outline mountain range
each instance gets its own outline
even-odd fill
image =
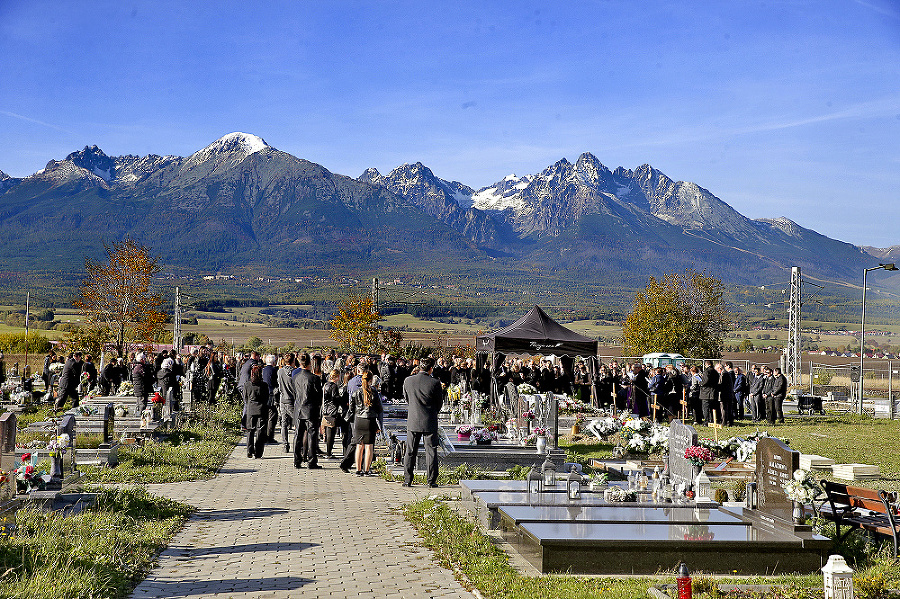
[[[646,277],[692,266],[713,273],[727,282],[751,284],[774,277],[783,280],[785,271],[795,264],[814,277],[853,284],[874,260],[897,254],[897,249],[862,248],[823,236],[786,218],[748,219],[699,184],[673,180],[649,165],[611,170],[588,152],[572,163],[563,158],[537,174],[507,177],[478,191],[460,182],[443,180],[421,163],[401,165],[385,176],[372,167],[355,179],[276,149],[255,135],[232,132],[187,157],[149,155],[109,157],[97,146],[84,147],[24,179],[0,173],[0,267],[11,270],[79,268],[84,256],[101,256],[102,245],[129,236],[151,247],[166,265],[206,272],[246,267],[269,274],[361,269],[368,272],[409,268],[462,272],[476,268],[521,273],[547,271],[575,281],[645,281]]]

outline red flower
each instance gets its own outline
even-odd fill
[[[21,457],[21,461],[23,462],[30,461],[31,457],[31,453],[24,453]]]

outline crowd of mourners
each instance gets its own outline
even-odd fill
[[[784,422],[782,407],[789,384],[779,368],[755,365],[747,374],[730,362],[654,367],[637,362],[620,364],[614,360],[606,364],[596,359],[500,359],[492,365],[486,358],[411,359],[385,354],[378,356],[304,352],[262,356],[254,350],[236,357],[204,345],[184,355],[166,349],[154,355],[138,351],[96,367],[92,356],[76,352],[66,357],[50,352],[45,358],[43,376],[49,390],[56,384],[55,408],[62,409],[69,398],[76,407],[81,396],[93,389],[103,395],[115,394],[129,381],[142,414],[152,394],[159,394],[166,414],[179,410],[186,392],[194,405],[229,400],[243,403],[242,427],[247,431],[247,456],[261,458],[266,444],[281,444],[285,453],[293,453],[295,467],[318,468],[319,440],[323,436],[325,459],[341,459],[340,468],[348,472],[354,467],[359,475],[370,474],[376,433],[383,430],[384,405],[399,402],[410,404],[410,389],[428,409],[428,422],[417,426],[436,430],[437,414],[448,388],[489,393],[502,394],[507,385],[530,384],[536,392],[568,394],[597,408],[628,411],[642,417],[655,416],[660,422],[677,416],[698,424],[733,425],[736,420]],[[413,386],[406,382],[424,371],[429,377],[416,379]],[[335,445],[339,437],[341,444],[336,455]]]
[[[437,415],[449,384],[459,384],[489,390],[489,372],[473,377],[471,361],[458,360],[451,366],[443,359],[426,358],[410,360],[386,354],[379,356],[307,352],[261,355],[253,350],[237,358],[204,345],[185,355],[165,349],[155,355],[139,351],[111,361],[98,370],[91,355],[76,351],[66,357],[50,352],[44,360],[43,377],[49,391],[56,387],[55,408],[61,411],[69,399],[76,408],[80,397],[94,389],[101,395],[117,394],[123,383],[130,382],[139,413],[147,408],[151,395],[159,394],[166,415],[180,409],[183,393],[189,393],[193,405],[229,400],[243,403],[242,427],[247,433],[247,457],[260,458],[267,444],[281,444],[285,453],[293,453],[295,467],[318,469],[320,435],[324,437],[325,459],[341,459],[340,468],[348,473],[354,465],[359,476],[371,475],[375,437],[383,428],[383,405],[402,401],[409,413],[408,434],[424,434],[428,484],[437,485]],[[419,444],[410,447],[408,463],[415,459]],[[340,456],[335,455],[335,443],[340,436]],[[63,365],[61,372],[53,366],[56,362]]]
[[[748,418],[755,422],[767,420],[771,423],[784,422],[782,407],[789,386],[780,368],[755,365],[746,373],[729,361],[717,362],[706,360],[702,366],[686,364],[657,367],[639,362],[630,363],[613,360],[607,364],[589,358],[572,362],[572,373],[568,374],[565,364],[555,364],[549,359],[509,359],[497,368],[498,387],[502,388],[510,382],[517,386],[523,383],[531,384],[539,393],[549,392],[570,394],[577,400],[601,409],[628,411],[641,417],[654,416],[661,421],[674,417],[690,417],[695,424],[734,425],[735,421]],[[488,382],[492,372],[486,367]]]

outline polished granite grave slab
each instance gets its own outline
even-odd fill
[[[623,507],[616,505],[580,505],[574,502],[566,506],[548,505],[535,506],[521,505],[505,505],[498,508],[502,527],[516,526],[525,522],[553,522],[606,523],[632,522],[636,523],[711,524],[748,526],[748,523],[731,513],[717,509],[697,508],[688,506],[638,507]]]
[[[498,510],[502,506],[524,505],[547,506],[601,506],[630,507],[640,509],[651,507],[665,507],[684,506],[692,509],[697,506],[690,504],[658,503],[650,501],[650,493],[639,493],[639,502],[609,502],[604,499],[602,493],[584,493],[578,500],[570,500],[565,492],[547,492],[537,495],[530,495],[524,491],[476,491],[467,496],[463,493],[461,497],[464,506],[475,515],[477,519],[485,528],[496,529],[500,523],[500,515]],[[708,504],[697,504],[701,507],[714,507],[718,505],[712,502]]]
[[[692,569],[713,573],[763,574],[793,572],[815,572],[824,564],[831,546],[830,539],[808,533],[802,535],[744,520],[742,510],[710,509],[681,506],[656,506],[652,504],[570,505],[505,505],[497,507],[501,535],[542,573],[611,574],[649,574],[673,569],[682,561],[691,564]]]
[[[626,522],[612,523],[528,522],[502,532],[504,536],[528,560],[543,573],[610,574],[651,574],[660,571],[672,571],[681,561],[691,564],[691,569],[714,573],[750,574],[817,571],[824,562],[831,544],[829,540],[813,541],[805,545],[794,535],[757,529],[753,525],[645,523]]]

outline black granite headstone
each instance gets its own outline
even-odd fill
[[[783,484],[791,480],[795,470],[799,468],[799,452],[791,449],[781,441],[770,437],[764,437],[758,440],[756,451],[756,476],[758,488],[758,510],[765,513],[783,520],[790,521],[792,517],[792,502],[787,497]]]
[[[688,485],[692,484],[693,476],[693,464],[684,457],[685,451],[690,446],[697,445],[698,436],[695,428],[676,419],[669,424],[669,438],[668,469],[672,484],[684,483]]]
[[[107,403],[103,409],[103,421],[102,440],[101,447],[108,447],[112,442],[114,435],[114,423],[115,419],[114,406],[112,403]]]

